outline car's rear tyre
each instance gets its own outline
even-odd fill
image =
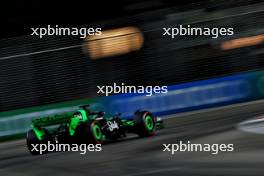
[[[37,148],[38,150],[34,149],[33,145],[34,146],[36,146],[38,144],[42,144],[46,143],[46,140],[44,139],[40,141],[35,134],[35,133],[32,129],[28,131],[27,134],[27,145],[29,152],[33,155],[40,155],[39,146]],[[41,154],[43,154],[47,152],[45,152]]]
[[[136,133],[141,137],[145,137],[154,135],[156,131],[156,119],[154,115],[150,112],[146,111],[139,111],[135,112],[134,120],[135,124],[135,133]]]

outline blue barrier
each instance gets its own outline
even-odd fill
[[[252,77],[253,78],[260,74],[252,73],[245,73],[247,74],[242,74],[200,81],[191,82],[178,85],[168,86],[168,93],[164,94],[157,94],[150,96],[146,96],[142,94],[130,95],[125,94],[108,97],[103,98],[100,102],[101,108],[112,114],[117,112],[121,112],[124,117],[128,118],[132,116],[135,110],[140,109],[146,109],[151,111],[157,115],[166,115],[176,113],[189,111],[206,108],[225,105],[247,101],[252,100],[256,98],[255,86],[258,79],[252,81]]]

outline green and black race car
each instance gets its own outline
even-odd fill
[[[90,144],[100,144],[104,142],[116,140],[126,137],[126,133],[136,133],[141,137],[145,137],[154,135],[157,129],[163,128],[163,122],[160,118],[156,118],[151,112],[147,111],[141,111],[139,110],[134,113],[133,119],[129,120],[121,118],[121,113],[110,117],[106,117],[103,111],[98,112],[94,112],[90,110],[89,105],[83,105],[85,106],[80,106],[78,110],[74,113],[53,116],[41,118],[36,119],[32,121],[32,128],[27,133],[27,145],[29,150],[31,154],[36,155],[40,153],[31,149],[36,144],[44,144],[48,142],[54,143],[73,144],[83,144],[81,143]]]

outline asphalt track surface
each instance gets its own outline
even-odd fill
[[[237,124],[244,120],[264,113],[264,102],[255,102],[253,103],[230,106],[222,108],[197,112],[178,115],[165,120],[166,128],[158,132],[156,136],[148,138],[140,138],[132,136],[125,140],[104,145],[102,152],[90,152],[84,155],[73,152],[66,152],[54,153],[38,156],[31,156],[28,152],[25,144],[25,140],[19,140],[0,144],[0,176],[57,176],[80,175],[91,176],[95,175],[99,176],[108,175],[142,176],[171,175],[187,176],[191,175],[198,176],[202,175],[207,176],[231,176],[235,175],[244,176],[264,176],[264,139],[263,135],[245,132],[237,128]],[[178,143],[179,140],[186,141],[190,140],[193,143],[207,143],[211,144],[215,143],[222,144],[233,143],[235,148],[234,152],[221,152],[217,155],[213,155],[208,152],[176,152],[173,156],[168,152],[163,152],[162,144],[174,143]]]

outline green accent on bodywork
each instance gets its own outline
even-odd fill
[[[101,141],[103,138],[103,136],[100,128],[99,125],[95,124],[93,127],[92,131],[93,131],[94,136],[97,141]]]
[[[36,136],[39,140],[42,140],[44,137],[45,136],[45,132],[42,128],[34,126],[33,124],[32,127],[32,128]]]
[[[72,118],[69,126],[69,133],[72,137],[75,133],[76,129],[79,124],[80,120],[79,118],[74,118],[76,117]]]
[[[82,120],[80,121],[85,121],[83,122],[90,120],[88,118],[85,110],[80,109],[80,110],[77,111],[80,112],[82,116]]]
[[[84,110],[81,109],[77,111],[81,114],[82,118],[80,119],[77,115],[76,117],[74,116],[72,117],[70,122],[69,129],[69,133],[72,137],[75,133],[76,129],[78,126],[80,122],[85,122],[89,120],[88,118],[85,110]]]
[[[82,117],[81,120],[77,115],[76,117],[72,114],[74,113],[67,113],[59,115],[52,116],[40,118],[32,120],[32,128],[34,125],[35,129],[34,130],[36,134],[39,139],[42,139],[42,136],[46,134],[45,133],[40,127],[46,126],[59,124],[64,123],[68,123],[69,125],[69,133],[72,137],[74,135],[77,127],[80,123],[81,122],[86,122],[91,119],[89,119],[85,110],[81,109],[78,110]],[[40,128],[35,128],[38,127]]]
[[[148,115],[145,117],[145,124],[148,131],[153,131],[154,126],[154,122],[152,117]]]
[[[53,125],[61,123],[68,123],[72,117],[74,115],[71,113],[64,113],[66,114],[52,116],[44,117],[32,120],[32,125],[35,126],[40,126],[38,127]]]
[[[134,121],[128,120],[123,119],[122,122],[122,126],[134,126],[135,122],[134,124]]]

